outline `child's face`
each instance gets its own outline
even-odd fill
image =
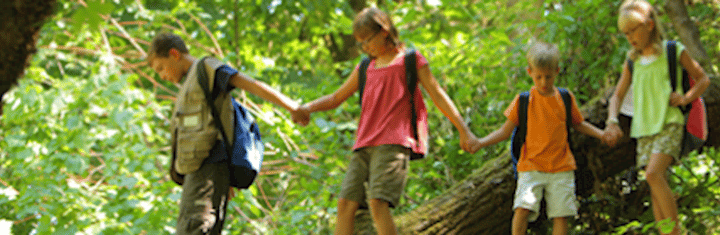
[[[354,35],[357,42],[357,46],[370,56],[375,57],[379,56],[383,52],[385,43],[385,37],[386,39],[388,34],[385,30],[381,30],[372,32],[374,31],[363,32],[357,33]]]
[[[180,57],[180,53],[175,49],[170,49],[169,56],[165,57],[157,56],[150,61],[150,65],[153,69],[161,78],[161,79],[175,83],[179,83],[185,75],[186,71],[181,68]]]
[[[532,65],[528,65],[527,70],[528,74],[532,77],[535,87],[540,94],[544,96],[548,96],[554,94],[554,82],[556,77],[559,72],[559,68],[553,69],[539,67],[535,67]]]
[[[639,51],[642,51],[651,46],[650,38],[654,25],[653,21],[644,17],[641,13],[634,12],[626,15],[621,16],[619,24],[619,28],[623,33],[626,37],[633,48]]]

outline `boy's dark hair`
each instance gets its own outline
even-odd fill
[[[152,41],[148,53],[147,60],[150,61],[156,57],[169,57],[169,50],[173,48],[184,54],[189,52],[183,40],[178,36],[172,33],[161,33],[155,36]]]

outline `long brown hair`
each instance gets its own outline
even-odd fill
[[[386,39],[386,43],[391,44],[396,47],[404,48],[404,44],[399,40],[399,38],[397,30],[388,14],[381,10],[377,8],[373,7],[369,7],[362,10],[355,18],[353,24],[353,34],[359,35],[378,32],[383,29],[389,33]]]

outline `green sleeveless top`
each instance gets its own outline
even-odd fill
[[[672,89],[669,82],[669,73],[666,47],[663,46],[663,53],[657,56],[655,60],[647,64],[642,64],[638,59],[634,63],[634,67],[632,77],[632,85],[634,113],[631,128],[631,137],[636,138],[656,134],[660,132],[665,124],[673,123],[684,124],[684,117],[678,107],[670,107],[669,100]],[[683,44],[677,41],[676,52],[670,52],[677,53],[677,65],[682,66],[679,61],[681,52],[685,49]],[[677,68],[678,88],[681,88],[682,70]],[[678,93],[683,94],[682,89],[678,89]],[[667,44],[664,40],[663,45]]]

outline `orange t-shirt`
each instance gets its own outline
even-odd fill
[[[552,173],[570,171],[576,169],[576,164],[567,139],[565,105],[559,92],[556,87],[553,96],[541,96],[533,86],[530,92],[527,114],[527,131],[525,144],[521,148],[521,156],[517,166],[517,172],[534,171]],[[504,115],[517,126],[518,124],[518,105],[519,95],[517,95],[509,107],[505,110]],[[575,101],[575,97],[571,93],[572,105],[572,121],[574,125],[582,123],[584,119]]]

